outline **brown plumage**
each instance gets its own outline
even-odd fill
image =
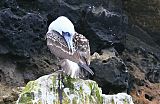
[[[47,44],[47,45],[49,48],[51,52],[52,53],[57,57],[63,60],[62,63],[64,64],[62,65],[65,70],[71,70],[73,69],[66,69],[69,67],[65,65],[71,65],[72,66],[71,62],[70,64],[68,63],[71,61],[73,62],[76,63],[85,70],[86,70],[92,74],[93,76],[93,71],[89,68],[90,62],[90,48],[88,39],[87,39],[81,34],[75,33],[73,37],[73,44],[74,50],[72,53],[69,49],[66,42],[63,37],[63,36],[58,33],[59,32],[54,31],[51,33],[46,34]],[[79,70],[75,73],[77,73],[81,74]],[[70,61],[66,61],[66,59],[70,60]],[[67,72],[69,71],[65,71]]]

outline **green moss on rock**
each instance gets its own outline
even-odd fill
[[[30,81],[26,86],[20,95],[18,101],[17,99],[17,104],[58,104],[60,103],[59,96],[59,86],[61,86],[62,90],[62,97],[63,95],[62,103],[65,104],[109,104],[108,101],[111,104],[114,102],[116,104],[116,102],[120,99],[127,103],[124,104],[132,104],[129,102],[132,102],[132,98],[128,95],[127,94],[123,94],[123,95],[124,97],[118,97],[114,95],[107,95],[102,94],[102,92],[101,88],[99,88],[96,82],[91,80],[75,79],[73,79],[67,76],[64,76],[63,81],[61,79],[60,81],[57,73],[53,73],[55,74],[52,74],[41,77],[38,79],[34,81]],[[111,97],[112,96],[112,99],[110,99]],[[122,94],[120,95],[121,96],[122,96]]]

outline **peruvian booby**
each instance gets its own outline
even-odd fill
[[[89,68],[90,62],[90,51],[89,40],[84,36],[83,35],[76,32],[75,31],[74,26],[70,20],[67,17],[61,16],[59,17],[49,25],[48,31],[46,35],[47,43],[47,45],[52,53],[57,57],[60,59],[60,65],[64,73],[65,73],[73,78],[83,77],[84,73],[87,71],[91,74],[93,75],[94,74],[92,70]],[[71,35],[66,35],[69,33]],[[71,51],[70,49],[72,49],[72,53]]]

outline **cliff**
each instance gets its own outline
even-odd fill
[[[103,94],[114,94],[124,92],[126,92],[132,96],[134,104],[156,104],[160,102],[159,90],[160,76],[160,51],[159,53],[160,46],[159,39],[160,41],[159,10],[160,4],[158,0],[143,0],[141,1],[131,0],[69,0],[1,0],[0,3],[0,76],[0,103],[13,103],[18,99],[19,89],[17,91],[17,87],[25,86],[29,81],[34,80],[44,75],[53,73],[57,68],[57,60],[54,55],[51,54],[47,47],[44,37],[47,31],[48,25],[60,15],[66,15],[73,23],[77,32],[85,35],[89,39],[91,48],[91,68],[94,70],[95,74],[91,79],[97,82],[102,89]]]

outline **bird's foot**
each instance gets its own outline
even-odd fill
[[[63,93],[64,86],[63,83],[64,85],[63,81],[64,77],[63,78],[63,73],[60,73],[58,76],[58,81],[59,79],[58,86],[58,92],[60,104],[62,104],[63,97],[62,93]]]

